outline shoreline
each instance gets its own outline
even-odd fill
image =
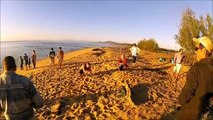
[[[20,70],[19,64],[18,66],[17,64],[17,68],[16,73],[22,75],[24,75],[28,77],[33,73],[37,73],[42,71],[46,68],[49,67],[49,59],[50,58],[47,57],[37,60],[36,64],[36,68],[34,69],[24,70]],[[90,47],[86,47],[88,48],[85,48],[73,50],[68,51],[64,53],[64,58],[63,62],[71,58],[81,55],[90,51],[93,51],[91,50],[95,48]],[[57,65],[57,61],[55,61],[56,64],[54,65]],[[31,66],[32,68],[32,65]],[[25,66],[24,67],[25,69]]]

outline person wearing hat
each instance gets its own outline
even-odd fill
[[[135,64],[136,60],[138,51],[139,53],[140,51],[140,50],[134,42],[133,47],[130,48],[130,50],[132,54],[133,61]]]
[[[212,55],[213,45],[212,41],[208,38],[206,37],[202,37],[198,39],[194,38],[193,40],[197,49],[196,53],[197,57],[197,63],[194,64],[189,70],[187,74],[186,82],[182,90],[178,99],[181,106],[181,107],[177,114],[177,120],[200,120],[203,115],[204,103],[208,103],[208,100],[205,99],[207,95],[213,93],[213,60],[210,56]],[[210,116],[211,115],[208,115],[208,120]]]
[[[4,113],[5,118],[8,120],[29,120],[33,118],[34,118],[34,110],[32,109],[37,109],[43,106],[43,99],[38,92],[30,79],[24,76],[16,74],[16,72],[15,72],[17,68],[15,61],[15,59],[11,56],[6,56],[3,61],[3,72],[0,77],[0,113]]]

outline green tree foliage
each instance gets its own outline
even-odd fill
[[[211,16],[209,15],[211,14],[207,14],[206,19],[204,19],[201,15],[200,18],[200,30],[202,34],[202,36],[206,36],[212,40],[213,40],[213,20]]]
[[[140,41],[139,40],[138,47],[141,49],[152,51],[157,51],[159,48],[158,43],[154,40],[156,39],[151,39],[153,38],[149,39],[144,39]]]
[[[181,22],[181,23],[178,35],[175,36],[176,41],[179,45],[188,50],[190,50],[194,49],[193,38],[195,38],[199,37],[199,32],[200,34],[199,27],[199,21],[196,19],[195,14],[192,10],[188,8],[188,9],[185,10],[182,17]]]
[[[179,45],[187,50],[194,50],[195,47],[193,43],[193,38],[198,38],[203,36],[207,36],[208,37],[212,40],[213,40],[213,20],[212,18],[208,13],[205,19],[202,15],[198,20],[195,16],[195,14],[191,9],[187,8],[183,13],[181,21],[181,23],[178,34],[174,36],[176,41]]]

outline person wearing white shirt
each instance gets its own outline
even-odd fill
[[[132,54],[133,61],[135,64],[136,60],[138,51],[139,53],[140,51],[140,50],[136,45],[134,42],[133,47],[130,48],[130,50]]]

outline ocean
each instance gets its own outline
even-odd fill
[[[15,58],[17,66],[19,66],[19,56],[24,56],[24,52],[25,53],[29,56],[31,56],[32,50],[35,50],[37,55],[37,60],[44,58],[45,58],[48,56],[50,49],[50,48],[54,48],[54,51],[57,52],[58,48],[58,47],[62,47],[63,51],[66,52],[74,50],[76,50],[89,47],[100,47],[109,46],[109,44],[100,42],[96,42],[74,41],[2,41],[0,44],[0,70],[2,67],[2,62],[5,56],[12,56]]]

